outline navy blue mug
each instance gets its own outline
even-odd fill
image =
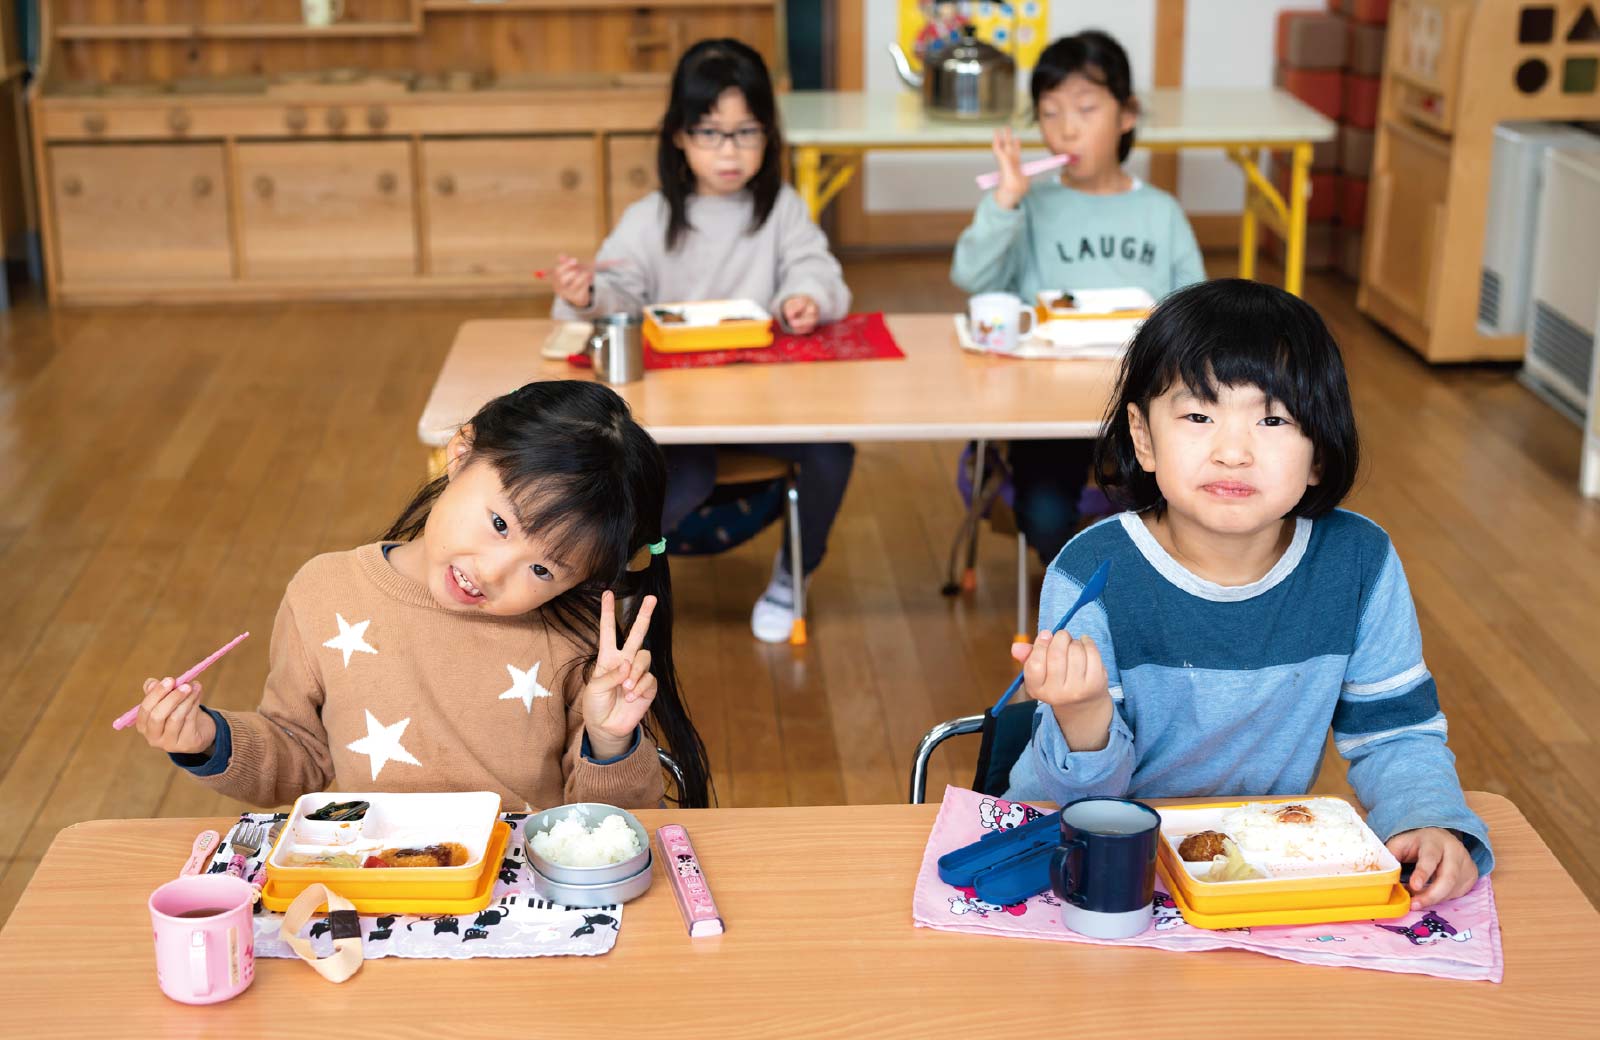
[[[1130,799],[1095,797],[1070,802],[1060,814],[1060,842],[1050,862],[1051,889],[1062,901],[1062,924],[1076,932],[1098,938],[1126,938],[1142,933],[1151,923],[1160,814],[1146,804]]]

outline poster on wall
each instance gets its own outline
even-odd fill
[[[1048,0],[1025,0],[1015,3],[990,2],[986,0],[941,0],[900,0],[899,43],[912,60],[913,67],[919,71],[929,54],[960,39],[968,25],[975,28],[978,37],[1013,57],[1019,69],[1032,68],[1047,40]]]

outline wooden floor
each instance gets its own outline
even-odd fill
[[[56,832],[91,818],[225,814],[238,808],[184,777],[132,732],[113,733],[108,722],[137,700],[141,677],[175,671],[246,628],[259,634],[210,672],[211,704],[243,710],[258,700],[272,618],[287,579],[310,555],[374,539],[409,495],[424,469],[413,426],[456,326],[466,318],[527,315],[528,303],[390,303],[50,311],[30,303],[0,315],[0,563],[11,593],[0,601],[0,914],[3,921]],[[1313,277],[1308,292],[1345,346],[1368,462],[1352,504],[1384,525],[1396,540],[1417,598],[1429,664],[1438,679],[1464,784],[1512,798],[1592,898],[1600,888],[1600,628],[1600,504],[1576,496],[1579,431],[1520,387],[1508,368],[1430,369],[1355,313],[1349,283]],[[1014,558],[1011,541],[986,535],[977,594],[948,600],[938,590],[958,513],[951,444],[864,445],[827,561],[812,587],[812,644],[800,652],[755,643],[746,622],[776,549],[775,531],[724,557],[675,561],[680,663],[725,806],[901,801],[914,744],[934,721],[980,710],[1010,678]],[[962,305],[941,258],[857,260],[847,270],[860,309],[953,310]],[[975,737],[935,758],[930,789],[970,781]],[[1344,766],[1333,757],[1321,786],[1341,790]],[[171,849],[174,872],[189,850]]]

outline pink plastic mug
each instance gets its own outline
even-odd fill
[[[187,1004],[208,1004],[230,999],[248,988],[254,976],[253,922],[254,887],[228,874],[186,876],[162,885],[151,894],[149,904],[153,925],[159,986],[168,997]]]

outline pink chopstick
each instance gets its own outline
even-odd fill
[[[1031,177],[1067,165],[1072,161],[1068,154],[1059,154],[1022,164],[1021,171],[1025,177]],[[993,171],[977,176],[976,183],[980,189],[989,190],[997,187],[1000,182],[1000,171]]]
[[[245,631],[177,677],[174,684],[174,690],[193,680],[218,660],[228,653],[249,636],[249,632]],[[113,728],[118,731],[135,724],[141,705],[135,705],[113,722]]]
[[[594,264],[592,270],[597,272],[610,270],[627,265],[627,261],[623,259],[615,259]],[[546,279],[551,272],[546,269],[538,269],[533,272],[533,276],[538,279]]]

